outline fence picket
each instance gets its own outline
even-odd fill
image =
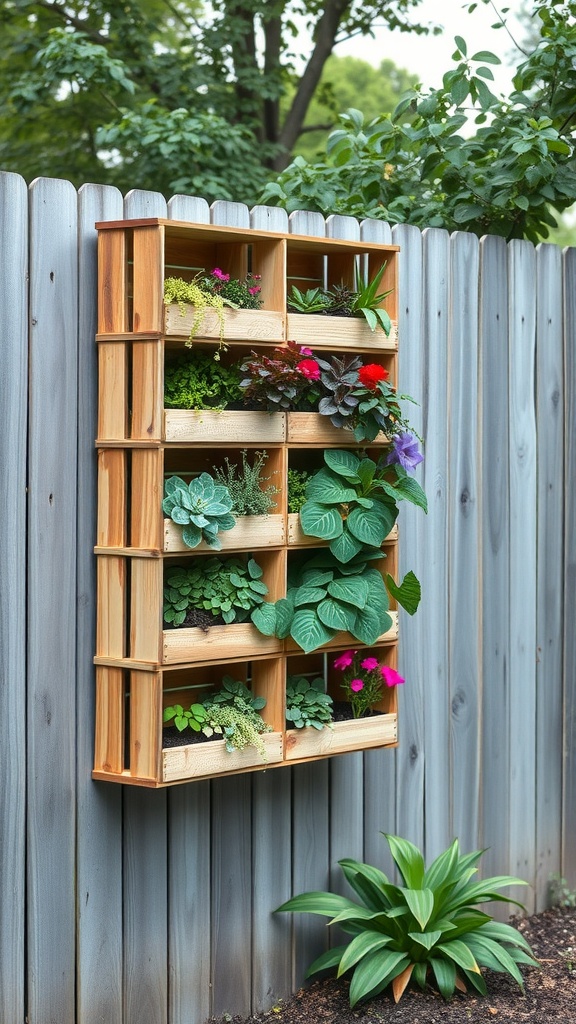
[[[562,846],[561,872],[572,888],[576,887],[576,633],[573,616],[576,605],[576,248],[568,248],[563,255],[563,301],[564,329],[563,334],[565,385],[564,476],[564,555],[563,574],[564,584],[563,639],[564,670],[563,739],[562,747],[563,761],[562,814],[561,818]]]

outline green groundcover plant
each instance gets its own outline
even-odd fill
[[[181,733],[189,730],[193,733],[201,733],[208,738],[224,739],[227,751],[241,750],[248,746],[255,746],[265,761],[266,753],[260,734],[271,731],[271,726],[265,723],[259,713],[264,707],[267,701],[262,697],[255,697],[245,684],[228,676],[223,676],[222,689],[210,693],[203,701],[194,703],[186,710],[179,704],[166,707],[163,714],[164,726],[173,726]]]
[[[289,309],[297,313],[336,316],[363,317],[372,331],[379,327],[389,336],[392,324],[388,313],[380,305],[390,292],[378,292],[386,267],[386,262],[379,269],[371,281],[357,273],[355,288],[348,288],[345,284],[336,285],[329,290],[318,287],[303,292],[294,285],[287,303]]]
[[[518,964],[538,966],[524,937],[511,925],[496,922],[487,914],[477,909],[478,904],[497,901],[523,906],[498,892],[503,887],[527,884],[520,879],[510,876],[499,876],[481,880],[473,880],[483,850],[461,856],[457,839],[426,869],[422,854],[413,844],[397,836],[384,834],[403,883],[395,886],[379,868],[346,858],[339,862],[345,877],[360,902],[329,892],[306,892],[289,900],[277,910],[313,913],[332,918],[330,922],[352,937],[349,941],[322,954],[309,968],[308,975],[336,966],[338,978],[351,971],[349,995],[351,1006],[374,997],[391,985],[394,998],[397,1003],[411,980],[424,989],[429,979],[446,999],[450,999],[456,989],[487,994],[486,984],[481,972],[482,967],[509,974],[523,991],[523,981]]]

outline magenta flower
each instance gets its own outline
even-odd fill
[[[364,687],[364,682],[360,679],[353,679],[350,684],[350,689],[354,692],[360,692]]]
[[[248,290],[249,294],[254,295],[258,294],[261,290],[260,286],[249,287]]]
[[[314,381],[319,379],[321,375],[320,365],[315,360],[307,358],[302,360],[296,365],[295,369],[303,375],[309,380]]]
[[[379,663],[377,658],[373,657],[369,657],[364,659],[361,663],[361,667],[366,670],[370,671],[378,668]]]
[[[230,278],[230,274],[226,274],[219,268],[213,268],[212,275],[216,277],[220,281],[224,283],[229,282]]]
[[[313,355],[313,353],[311,349],[307,347],[303,346],[300,346],[300,354],[307,357]]]
[[[406,681],[396,670],[388,666],[384,665],[381,670],[382,677],[387,686],[390,687],[402,684]]]
[[[343,670],[347,668],[352,664],[354,653],[352,650],[349,650],[344,652],[338,657],[333,661],[333,667],[340,670]]]

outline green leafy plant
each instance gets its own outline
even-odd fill
[[[289,585],[286,597],[272,604],[267,602],[253,612],[252,620],[263,635],[274,635],[280,638],[291,636],[307,654],[335,637],[340,631],[348,632],[363,644],[371,645],[392,626],[392,620],[388,612],[388,596],[381,573],[368,565],[369,560],[382,558],[382,551],[364,550],[345,564],[340,563],[329,551],[315,556],[302,565]]]
[[[207,309],[213,309],[217,315],[220,331],[220,348],[225,348],[224,341],[224,310],[226,306],[234,309],[245,308],[258,309],[261,303],[257,296],[261,289],[255,276],[251,275],[244,281],[233,279],[218,268],[214,268],[210,275],[198,274],[189,282],[177,277],[169,277],[165,279],[164,290],[164,301],[166,305],[177,303],[182,316],[186,315],[186,306],[191,305],[195,308],[189,338],[186,344],[190,347],[202,323]]]
[[[175,627],[183,624],[190,609],[198,609],[213,617],[221,617],[227,624],[246,621],[257,606],[262,603],[268,591],[262,580],[262,570],[253,559],[243,560],[235,556],[225,559],[213,557],[193,559],[187,566],[179,566],[168,569],[166,573],[164,592],[164,619],[166,623]]]
[[[179,732],[183,732],[186,729],[190,729],[195,732],[201,732],[210,737],[213,731],[208,723],[208,716],[205,708],[202,703],[193,703],[188,709],[184,709],[182,705],[176,704],[165,708],[163,714],[163,719],[164,725],[174,725]]]
[[[378,292],[386,267],[385,262],[370,281],[358,272],[356,276],[356,286],[353,290],[344,284],[336,285],[329,289],[318,287],[303,292],[294,285],[287,301],[288,308],[298,313],[359,317],[363,317],[373,332],[378,326],[389,336],[391,328],[390,315],[380,305],[391,291]]]
[[[228,367],[221,361],[196,349],[173,361],[167,362],[165,370],[165,388],[164,403],[166,408],[197,410],[223,409],[227,404],[241,399],[242,393],[239,387],[240,372],[237,366]]]
[[[238,516],[254,516],[267,515],[275,505],[275,496],[279,493],[279,489],[272,484],[265,487],[261,486],[271,478],[261,476],[269,455],[264,451],[255,451],[251,462],[248,457],[247,450],[241,450],[242,461],[240,466],[225,458],[225,467],[214,467],[215,478],[219,483],[227,488],[232,500],[232,511]]]
[[[320,392],[314,383],[320,379],[320,369],[317,361],[310,358],[311,350],[289,341],[285,345],[276,347],[271,356],[252,352],[250,358],[244,361],[240,368],[244,375],[239,385],[245,402],[257,405],[268,412],[275,412],[283,410],[300,411],[311,411],[316,407]]]
[[[422,854],[413,844],[397,836],[386,835],[391,854],[402,878],[402,885],[392,884],[386,875],[375,867],[347,858],[339,862],[345,877],[360,902],[329,892],[307,892],[288,900],[277,910],[313,913],[333,918],[331,922],[353,937],[350,941],[323,954],[309,968],[308,975],[337,966],[338,978],[352,970],[349,992],[350,1005],[375,997],[391,984],[395,1002],[399,1001],[410,980],[424,988],[429,977],[434,981],[443,997],[448,1000],[457,988],[465,990],[472,988],[484,996],[487,990],[481,967],[509,974],[523,990],[523,981],[518,964],[537,965],[523,936],[510,925],[494,922],[489,915],[477,909],[478,904],[494,901],[522,905],[496,891],[504,887],[527,884],[514,876],[499,876],[480,881],[472,880],[483,851],[461,856],[457,840],[426,869]]]
[[[217,535],[220,530],[227,531],[234,527],[236,520],[231,513],[232,499],[227,487],[215,484],[213,479],[208,473],[202,473],[188,484],[178,476],[172,476],[165,481],[165,496],[162,503],[162,509],[177,525],[182,526],[182,539],[189,548],[197,547],[202,541],[215,550],[221,550],[221,543]]]
[[[331,696],[325,692],[324,678],[319,677],[309,681],[306,677],[289,676],[286,685],[286,720],[294,728],[299,729],[310,727],[320,730],[331,723],[333,701]]]
[[[291,293],[287,300],[288,309],[305,314],[318,314],[327,312],[331,304],[330,298],[324,289],[317,287],[303,292],[295,286],[292,286]]]
[[[287,473],[288,495],[288,513],[295,514],[299,513],[306,499],[306,487],[311,474],[306,471],[289,468]]]

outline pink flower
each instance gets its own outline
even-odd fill
[[[314,359],[303,359],[296,365],[295,369],[297,370],[309,380],[319,380],[321,373],[319,365]]]
[[[261,290],[260,286],[249,287],[248,290],[249,294],[254,295],[258,294]]]
[[[361,667],[366,670],[370,671],[378,668],[379,663],[377,658],[373,657],[368,657],[361,662]]]
[[[230,274],[226,274],[219,268],[214,268],[211,274],[219,280],[224,283],[229,282],[230,278]]]
[[[344,652],[338,657],[333,661],[333,667],[337,669],[343,670],[347,668],[352,664],[354,653],[352,650],[349,650]]]
[[[299,350],[301,355],[306,357],[314,355],[311,349],[307,347],[301,345]]]
[[[383,665],[381,671],[382,676],[387,686],[390,687],[402,684],[405,682],[404,678],[395,670],[389,666]]]
[[[364,682],[360,679],[353,679],[350,684],[350,689],[354,692],[360,692],[364,687]]]

